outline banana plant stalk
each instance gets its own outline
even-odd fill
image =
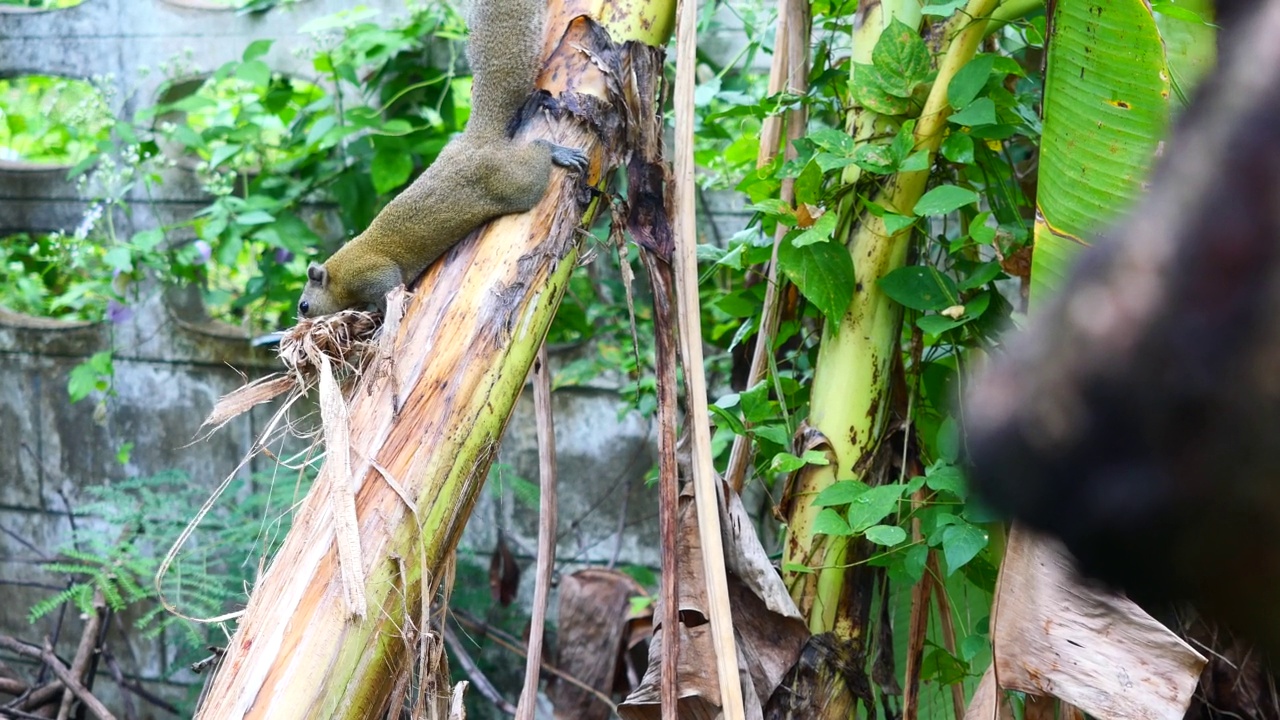
[[[850,537],[813,534],[818,511],[811,501],[821,490],[842,479],[860,479],[881,444],[888,408],[891,361],[900,348],[902,308],[879,290],[878,280],[906,263],[911,229],[890,234],[880,218],[867,214],[854,218],[854,203],[843,210],[842,227],[853,227],[847,244],[856,272],[856,289],[850,306],[839,324],[825,326],[815,373],[808,425],[823,437],[831,464],[805,466],[793,481],[784,562],[789,588],[815,633],[832,632],[844,639],[856,638],[862,632],[850,607]],[[942,141],[948,115],[947,88],[954,74],[973,57],[999,0],[972,0],[943,26],[939,71],[915,125],[915,149],[935,155]],[[891,175],[872,200],[889,211],[909,216],[926,188],[930,172],[923,170]],[[919,27],[920,9],[915,2],[885,3],[861,27],[854,46],[867,57],[891,17]],[[867,141],[881,120],[873,113],[863,108],[854,110],[850,129],[856,143]],[[845,175],[845,183],[858,180],[857,172]],[[809,573],[794,570],[806,566]]]

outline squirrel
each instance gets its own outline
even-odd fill
[[[437,158],[411,185],[383,208],[365,231],[344,245],[325,264],[311,263],[298,308],[299,318],[310,318],[372,303],[385,312],[387,291],[416,279],[432,262],[479,225],[498,216],[527,211],[540,201],[548,187],[553,164],[584,173],[590,160],[582,151],[542,140],[518,141],[512,137],[520,122],[519,112],[534,90],[535,77],[540,68],[546,0],[476,0],[469,19],[468,59],[473,72],[471,118],[465,130],[445,146]]]

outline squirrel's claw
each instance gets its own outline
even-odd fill
[[[551,157],[554,164],[570,169],[580,175],[585,175],[589,167],[590,160],[586,153],[578,149],[557,145],[551,145]]]

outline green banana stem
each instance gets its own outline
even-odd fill
[[[877,281],[906,262],[910,229],[890,235],[879,218],[864,214],[848,242],[858,280],[852,303],[838,327],[825,326],[815,373],[809,422],[828,441],[832,464],[824,467],[810,466],[796,478],[785,561],[814,568],[815,574],[794,573],[787,576],[791,592],[809,616],[811,632],[859,633],[852,620],[839,610],[845,597],[850,538],[834,536],[813,537],[812,529],[820,508],[812,507],[812,497],[836,480],[859,478],[879,448],[889,405],[889,379],[893,357],[900,349],[902,307],[881,292]],[[943,137],[948,116],[947,87],[957,71],[974,56],[998,0],[973,0],[944,27],[942,57],[937,75],[915,128],[916,147],[935,155]],[[899,173],[877,194],[875,201],[892,212],[909,215],[927,187],[928,170]],[[864,141],[877,119],[864,110],[855,112],[852,124],[856,142]]]

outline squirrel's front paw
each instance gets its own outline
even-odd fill
[[[557,145],[552,145],[551,151],[552,163],[570,169],[584,176],[589,167],[590,160],[586,153],[578,149]]]

